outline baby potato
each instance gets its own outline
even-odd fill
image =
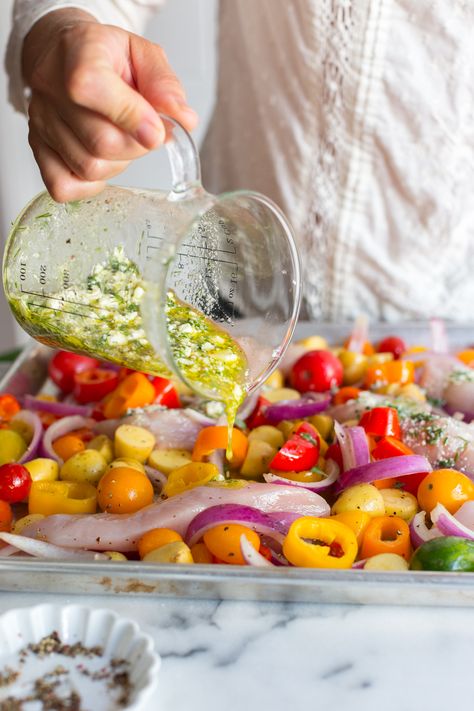
[[[359,484],[348,488],[340,494],[332,508],[332,514],[338,514],[347,511],[359,510],[367,512],[372,517],[385,515],[385,503],[380,491],[374,486],[370,484]]]
[[[285,400],[293,400],[300,399],[300,394],[298,391],[291,388],[276,388],[267,390],[264,395],[265,399],[271,403],[276,403]]]
[[[283,435],[285,442],[293,435],[297,428],[301,425],[304,420],[284,420],[278,424],[277,428]]]
[[[182,541],[174,541],[149,552],[143,559],[144,562],[166,563],[185,564],[193,564],[194,562],[190,548]]]
[[[148,465],[168,475],[174,470],[179,468],[193,461],[191,451],[179,449],[170,449],[166,450],[162,449],[154,449],[151,453],[148,459]]]
[[[111,439],[106,435],[102,434],[95,437],[86,445],[86,449],[90,449],[97,450],[104,458],[109,465],[114,459],[114,452],[113,443]]]
[[[138,461],[134,459],[128,458],[122,457],[124,458],[119,458],[115,459],[108,465],[107,470],[108,471],[113,468],[131,468],[141,472],[145,474],[145,470],[143,464]]]
[[[11,533],[18,535],[20,535],[25,527],[42,519],[45,518],[44,514],[28,514],[19,519],[13,524],[12,528]]]
[[[250,440],[246,456],[240,470],[240,475],[248,479],[257,478],[269,470],[269,465],[271,461],[277,453],[277,448],[263,440],[255,439]]]
[[[98,451],[91,449],[87,449],[72,455],[62,466],[60,472],[60,479],[66,481],[85,482],[96,486],[108,467],[105,459]]]
[[[405,571],[409,569],[409,564],[402,556],[392,553],[381,553],[383,554],[378,554],[368,559],[364,566],[364,570],[381,571]]]
[[[32,481],[54,481],[58,479],[59,473],[59,464],[54,460],[46,458],[37,458],[24,464],[25,468],[29,471]]]
[[[152,451],[155,444],[155,438],[153,434],[144,428],[132,425],[122,425],[116,429],[114,441],[115,449],[115,455],[120,458],[121,457],[133,458],[144,464]]]
[[[126,561],[128,560],[126,556],[123,553],[115,551],[104,551],[104,553],[107,557],[108,558],[113,561]]]
[[[332,417],[325,415],[317,414],[319,415],[314,415],[308,418],[309,422],[316,428],[321,437],[321,439],[327,442],[331,439],[334,431],[334,421]]]
[[[267,379],[264,383],[264,388],[271,388],[275,389],[284,387],[284,377],[282,372],[277,368]]]
[[[255,440],[259,440],[267,443],[277,449],[283,446],[285,440],[282,432],[278,428],[268,425],[263,425],[258,427],[257,427],[250,432],[248,436],[248,441],[250,442]]]
[[[418,511],[418,502],[416,497],[411,493],[394,488],[379,489],[385,503],[385,514],[397,516],[408,522],[413,518]]]
[[[27,448],[26,442],[18,432],[8,429],[0,429],[0,465],[8,463],[17,462],[25,452]]]

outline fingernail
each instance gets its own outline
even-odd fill
[[[145,119],[139,126],[136,132],[136,140],[142,145],[147,148],[152,148],[164,142],[165,133],[162,125]]]

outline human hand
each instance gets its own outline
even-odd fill
[[[172,116],[187,129],[192,130],[197,122],[197,115],[186,103],[183,87],[173,72],[161,47],[122,29],[97,23],[88,13],[75,9],[61,9],[48,14],[37,22],[25,39],[23,47],[23,74],[31,92],[29,108],[29,141],[46,187],[53,198],[59,202],[81,199],[102,191],[106,180],[123,171],[130,161],[163,144],[165,140],[165,128],[157,112]]]

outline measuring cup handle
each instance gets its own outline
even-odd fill
[[[201,176],[199,156],[195,143],[189,133],[175,119],[163,114],[159,114],[167,130],[171,134],[171,138],[165,143],[170,164],[172,176],[172,190],[175,195],[184,197],[184,194],[194,189],[201,187]]]

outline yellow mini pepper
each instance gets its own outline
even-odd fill
[[[56,514],[88,514],[96,512],[97,503],[96,499],[97,493],[95,487],[85,482],[61,481],[33,481],[30,491],[28,502],[29,514],[42,514],[46,516]]]
[[[346,525],[336,520],[313,517],[301,517],[292,523],[283,544],[283,552],[288,561],[295,566],[311,568],[323,568],[346,569],[351,567],[357,555],[358,547],[355,533]]]
[[[166,497],[171,497],[198,486],[204,486],[219,474],[217,467],[213,463],[199,462],[192,462],[181,467],[175,470],[170,474],[162,492]]]

